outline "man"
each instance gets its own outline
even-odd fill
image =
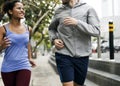
[[[100,35],[100,33],[99,28],[100,28],[99,24],[99,20],[96,13],[94,9],[85,3],[80,0],[62,0],[62,4],[64,4],[56,10],[52,21],[49,27],[49,35],[52,42],[52,44],[54,44],[56,48],[55,57],[56,57],[56,61],[58,72],[60,76],[61,81],[63,84],[63,86],[83,86],[86,77],[88,65],[89,56],[91,53],[91,36],[95,36],[96,37]]]

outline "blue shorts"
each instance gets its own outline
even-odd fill
[[[62,83],[67,82],[73,81],[78,84],[81,85],[83,85],[86,77],[88,66],[89,56],[83,57],[77,58],[79,57],[72,57],[70,56],[57,53],[55,53],[56,61],[58,72],[60,76],[60,78]]]

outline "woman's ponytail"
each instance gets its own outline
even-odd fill
[[[1,21],[4,15],[1,11],[0,14],[0,21]]]

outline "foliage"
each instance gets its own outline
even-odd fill
[[[50,47],[50,41],[48,36],[48,32],[47,29],[51,19],[54,13],[54,9],[56,6],[56,5],[60,3],[60,0],[23,0],[24,5],[25,3],[26,15],[26,23],[32,27],[33,29],[33,34],[32,38],[37,41],[34,42],[36,42],[36,46],[34,48],[34,52],[35,50],[40,43],[44,43],[44,44],[48,50]],[[42,42],[43,41],[45,42]]]

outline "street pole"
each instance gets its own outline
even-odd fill
[[[113,17],[115,15],[114,4],[114,0],[112,0],[112,9]]]
[[[110,55],[110,60],[113,60],[114,58],[114,39],[113,35],[114,27],[113,21],[109,21],[109,43]]]
[[[101,41],[99,40],[101,40],[100,36],[98,37],[97,38],[98,49],[97,47],[98,55],[99,60],[101,57]]]

